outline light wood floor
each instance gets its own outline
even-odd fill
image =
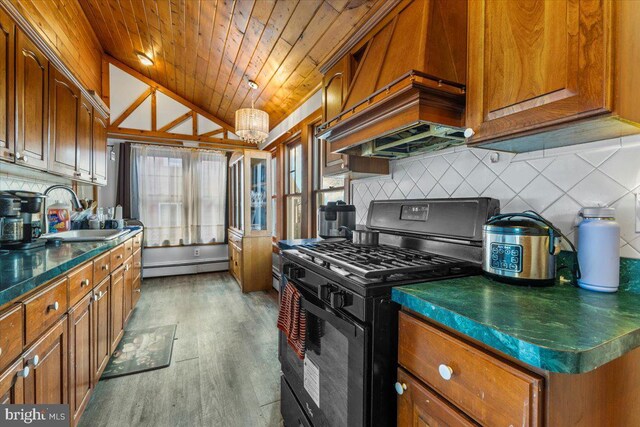
[[[81,420],[81,427],[116,426],[226,426],[253,427],[281,425],[279,379],[280,366],[277,355],[277,295],[275,291],[243,294],[227,272],[185,276],[144,279],[141,297],[126,329],[138,329],[169,324],[178,324],[171,365],[167,368],[108,380],[100,381]]]

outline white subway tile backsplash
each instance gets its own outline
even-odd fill
[[[635,192],[640,192],[640,136],[632,136],[562,148],[517,155],[473,148],[460,147],[391,162],[392,177],[375,177],[353,181],[353,203],[357,206],[359,224],[365,224],[369,202],[374,199],[410,198],[493,197],[500,200],[503,212],[516,212],[532,209],[536,210],[563,230],[570,239],[574,241],[578,210],[582,207],[592,205],[610,205],[616,208],[616,215],[621,227],[621,252],[623,256],[640,259],[640,232],[636,232]],[[359,187],[369,191],[359,192]]]

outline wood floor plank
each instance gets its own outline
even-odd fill
[[[200,275],[145,279],[141,297],[126,329],[133,330],[176,323],[177,328],[171,365],[167,368],[108,380],[100,381],[81,420],[81,427],[142,426],[243,426],[273,427],[282,425],[279,407],[279,376],[280,368],[277,356],[277,295],[274,291],[243,294],[228,273],[212,273]]]

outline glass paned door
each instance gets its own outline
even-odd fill
[[[251,170],[250,207],[251,229],[259,231],[267,230],[267,160],[263,158],[251,158],[250,164]]]

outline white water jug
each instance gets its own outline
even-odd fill
[[[578,226],[578,259],[582,277],[578,281],[578,285],[582,288],[594,291],[605,292],[617,292],[619,285],[620,257],[620,226],[615,220],[615,209],[607,207],[585,207],[580,211],[580,215],[583,219]]]

